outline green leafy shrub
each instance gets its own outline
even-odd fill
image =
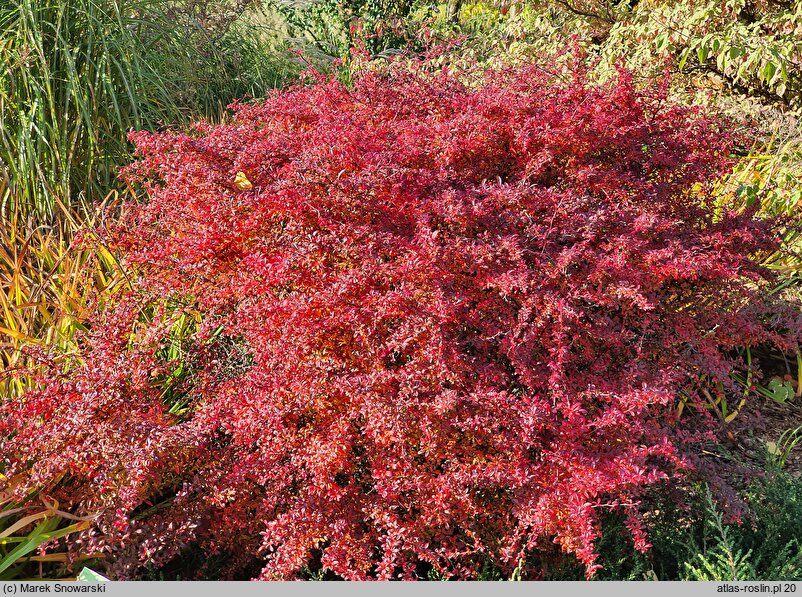
[[[358,50],[372,55],[387,58],[404,50],[421,49],[417,39],[422,30],[430,32],[425,25],[433,16],[432,5],[420,0],[391,1],[385,0],[314,0],[303,2],[291,2],[279,0],[267,0],[266,5],[283,17],[291,33],[290,43],[305,54],[308,59],[323,58],[322,62],[330,62],[334,58],[349,60],[353,50]]]
[[[625,517],[613,512],[603,518],[603,533],[596,544],[601,568],[594,579],[601,580],[691,580],[712,581],[735,580],[802,580],[802,546],[799,539],[802,535],[802,480],[786,473],[778,473],[755,480],[741,495],[747,507],[740,521],[724,513],[714,500],[707,486],[685,487],[667,484],[653,489],[643,500],[645,527],[652,548],[645,555],[636,551],[625,525]],[[579,580],[584,577],[582,566],[574,557],[568,555],[559,566],[547,569],[544,578],[550,580]]]
[[[751,487],[746,496],[751,508],[750,516],[740,525],[724,524],[722,513],[718,511],[708,492],[704,504],[706,510],[704,542],[684,565],[682,578],[688,580],[716,581],[729,580],[797,580],[802,578],[802,533],[802,481],[787,475],[777,475],[771,479],[758,481]]]

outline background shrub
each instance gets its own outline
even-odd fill
[[[531,553],[574,552],[589,574],[595,570],[600,511],[621,510],[639,551],[647,548],[636,506],[643,489],[684,467],[682,447],[695,436],[675,423],[673,405],[679,391],[700,404],[704,393],[739,391],[729,374],[743,365],[734,348],[769,343],[790,351],[801,328],[794,310],[767,304],[760,291],[772,276],[749,257],[778,247],[771,221],[756,221],[753,210],[708,210],[714,180],[731,166],[726,128],[693,109],[673,106],[660,91],[636,91],[624,72],[614,85],[595,87],[527,66],[468,77],[479,82],[469,87],[453,75],[411,67],[362,74],[350,88],[332,80],[275,94],[263,103],[240,107],[229,124],[195,126],[191,132],[135,133],[139,160],[125,170],[125,181],[147,193],[147,201],[130,203],[107,239],[123,256],[132,286],[117,288],[93,313],[79,353],[57,359],[23,400],[3,404],[1,446],[9,471],[28,471],[33,487],[61,478],[56,496],[73,510],[98,516],[78,546],[114,552],[114,574],[133,577],[145,561],[158,567],[192,545],[224,558],[226,576],[293,577],[311,569],[351,578],[415,578],[427,569],[448,577],[475,577],[489,559],[507,576]],[[539,570],[525,563],[522,573],[537,577]]]

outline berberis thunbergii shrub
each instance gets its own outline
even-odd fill
[[[31,467],[30,485],[63,477],[54,498],[78,512],[99,514],[83,547],[113,549],[117,576],[135,576],[141,563],[163,563],[188,545],[228,556],[230,577],[261,569],[261,578],[293,578],[310,562],[345,578],[414,578],[422,561],[449,576],[471,578],[488,557],[508,572],[544,541],[555,541],[594,571],[599,511],[623,508],[639,549],[648,548],[636,515],[640,490],[684,468],[682,426],[700,417],[671,418],[678,392],[734,391],[735,347],[771,343],[790,350],[802,326],[775,305],[770,313],[759,292],[768,275],[749,255],[778,247],[770,221],[756,221],[753,212],[705,210],[715,179],[732,167],[725,127],[693,108],[671,106],[660,90],[637,91],[625,73],[610,87],[588,87],[580,76],[558,83],[533,66],[488,73],[475,86],[424,68],[393,67],[359,76],[351,88],[329,80],[277,93],[261,104],[239,106],[229,123],[190,131],[134,134],[139,160],[125,169],[124,179],[147,192],[147,201],[130,203],[108,239],[123,257],[134,286],[97,307],[79,354],[66,369],[61,359],[40,377],[41,389],[2,407],[2,450],[11,472]]]

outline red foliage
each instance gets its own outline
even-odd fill
[[[164,562],[188,544],[236,555],[230,575],[261,561],[263,578],[292,578],[315,555],[324,568],[346,578],[411,578],[419,561],[458,577],[474,577],[483,557],[511,570],[524,552],[552,539],[594,569],[599,512],[606,507],[625,507],[640,549],[648,546],[635,517],[640,490],[684,466],[670,414],[679,389],[706,379],[730,385],[734,347],[770,342],[786,347],[789,320],[769,317],[756,295],[766,275],[748,256],[777,246],[769,223],[756,221],[752,212],[714,214],[702,207],[711,181],[729,168],[727,136],[719,125],[690,108],[671,107],[659,91],[636,91],[625,73],[612,88],[549,81],[537,68],[527,67],[490,73],[479,85],[467,86],[451,75],[396,69],[361,76],[351,89],[333,81],[282,92],[255,106],[238,106],[232,122],[181,133],[133,134],[141,159],[124,171],[125,179],[148,190],[148,202],[127,205],[127,215],[110,237],[131,268],[135,291],[118,293],[112,308],[99,308],[84,342],[83,364],[65,373],[54,367],[42,380],[46,387],[3,409],[3,449],[11,470],[32,466],[34,485],[63,475],[58,498],[83,511],[99,513],[95,531],[83,541],[117,550],[119,575],[135,574],[137,561]],[[175,318],[198,312],[203,321],[180,339],[182,371],[164,348],[176,343]],[[166,399],[187,401],[187,413],[168,413]],[[233,184],[236,173],[243,172],[253,186]]]

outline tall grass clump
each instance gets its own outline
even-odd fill
[[[218,117],[222,108],[242,94],[256,94],[277,82],[278,76],[267,65],[275,64],[271,51],[246,29],[232,26],[242,14],[234,14],[221,31],[206,31],[201,23],[182,18],[181,5],[163,0],[9,0],[0,4],[0,73],[0,171],[10,192],[3,204],[3,216],[16,205],[47,219],[60,211],[83,207],[109,193],[118,165],[126,160],[129,150],[125,135],[129,129],[155,129],[166,123],[177,125],[199,117]]]
[[[0,7],[0,29],[6,32],[1,44],[0,115],[0,154],[7,183],[11,191],[8,202],[51,216],[55,207],[69,201],[75,192],[78,201],[110,185],[115,165],[126,150],[125,133],[129,128],[153,127],[161,120],[174,121],[180,119],[180,109],[172,99],[168,81],[148,59],[149,49],[173,33],[156,20],[145,18],[149,2],[116,2],[105,0],[78,0],[40,3],[32,0],[11,0]]]
[[[90,220],[37,224],[32,216],[25,216],[17,206],[5,219],[0,230],[0,396],[12,400],[18,398],[31,383],[29,373],[37,365],[36,350],[55,349],[66,356],[76,348],[74,335],[77,331],[86,329],[85,315],[87,307],[116,285],[126,281],[112,254],[96,243],[77,243],[73,241],[72,229],[81,226],[89,227],[97,223]]]

